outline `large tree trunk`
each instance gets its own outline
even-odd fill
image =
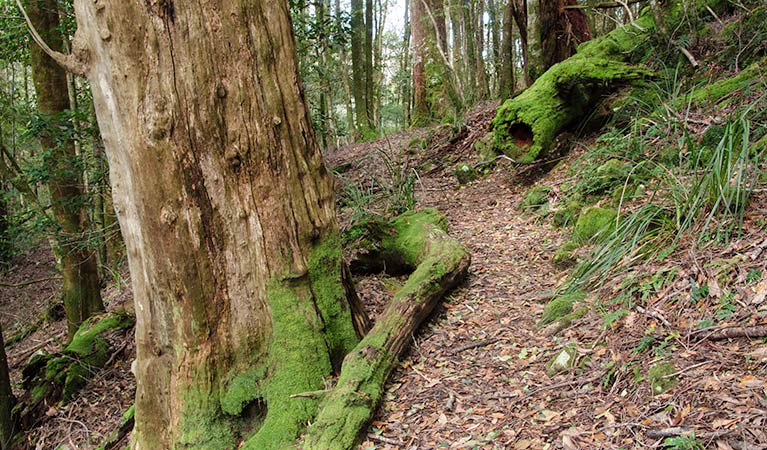
[[[43,148],[52,150],[51,178],[49,184],[53,214],[60,228],[56,233],[56,251],[60,259],[63,282],[62,295],[66,313],[69,337],[73,336],[82,322],[91,315],[104,309],[101,297],[98,273],[98,258],[96,252],[83,240],[87,229],[87,220],[82,208],[83,201],[82,174],[76,161],[77,157],[73,139],[61,136],[61,127],[68,127],[64,114],[70,107],[66,72],[38,46],[33,44],[30,51],[31,57],[32,75],[35,87],[39,112],[49,123],[40,138]],[[53,50],[62,51],[63,41],[59,26],[57,0],[27,0],[28,13],[32,23]]]
[[[312,399],[290,399],[292,393],[322,389],[324,381],[358,341],[347,300],[331,177],[324,167],[300,88],[287,2],[211,2],[205,9],[190,1],[162,2],[77,0],[78,36],[91,46],[88,74],[109,160],[115,204],[126,241],[136,306],[137,380],[135,447],[142,449],[200,448],[233,449],[245,440],[245,448],[281,448],[295,438],[317,409]],[[261,421],[258,433],[248,434]]]

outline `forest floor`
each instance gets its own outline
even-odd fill
[[[684,449],[684,439],[721,450],[767,448],[767,346],[763,339],[710,339],[695,332],[688,318],[711,306],[689,301],[691,281],[716,291],[717,281],[711,262],[742,255],[732,276],[740,281],[733,323],[765,326],[767,282],[747,284],[745,274],[765,270],[767,242],[761,228],[753,223],[767,212],[767,199],[762,193],[752,202],[741,237],[724,247],[698,252],[682,245],[663,262],[647,262],[639,268],[646,274],[663,273],[671,266],[677,268],[676,281],[647,292],[643,308],[632,309],[607,322],[598,302],[621,290],[621,277],[608,280],[602,289],[588,296],[596,307],[553,337],[537,326],[545,304],[570,271],[552,265],[551,255],[570,237],[567,230],[555,228],[541,216],[520,211],[518,205],[530,186],[543,183],[554,187],[554,200],[569,178],[567,169],[584,146],[575,145],[572,152],[550,172],[534,167],[516,167],[502,160],[486,175],[461,187],[451,171],[458,163],[477,164],[473,142],[485,135],[496,104],[485,104],[466,117],[466,126],[457,133],[449,126],[403,132],[378,141],[344,147],[328,155],[328,166],[340,168],[339,183],[371,187],[396,172],[419,172],[415,187],[418,207],[436,207],[447,216],[451,234],[470,249],[473,261],[468,279],[446,299],[413,339],[411,348],[390,379],[383,404],[363,438],[361,449],[432,449],[436,448],[499,449],[570,449],[662,448],[665,439],[694,432],[694,436],[671,442]],[[132,342],[126,342],[118,359],[91,381],[76,401],[64,407],[52,406],[44,420],[29,436],[30,448],[52,449],[63,443],[73,450],[92,448],[119,425],[121,413],[131,404],[134,388],[129,369],[135,354]],[[35,323],[57,294],[56,279],[23,286],[16,284],[55,276],[50,250],[43,247],[19,256],[11,270],[0,276],[0,315],[6,338]],[[19,342],[6,347],[16,382],[22,361],[38,348],[56,351],[63,335],[62,321],[41,327]],[[358,291],[375,316],[402,280],[372,274],[358,280]],[[648,369],[657,360],[671,361],[674,370],[661,376],[669,381],[670,389],[654,396],[648,380]],[[576,363],[572,369],[548,376],[545,364],[569,344],[574,344]],[[130,290],[124,280],[119,280],[120,289],[112,287],[104,292],[110,309],[130,305]],[[656,351],[650,354],[637,347],[651,341]],[[340,221],[348,225],[348,207]],[[669,298],[687,298],[670,304]]]

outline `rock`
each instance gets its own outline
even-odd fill
[[[467,164],[463,163],[454,168],[453,173],[456,177],[459,183],[459,184],[463,185],[468,183],[477,179],[477,173],[475,169],[471,166]]]
[[[546,371],[547,375],[552,376],[564,371],[568,370],[574,366],[576,362],[578,353],[577,350],[577,343],[571,342],[564,346],[546,365]]]

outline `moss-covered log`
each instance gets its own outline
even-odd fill
[[[559,133],[576,124],[586,117],[599,100],[613,91],[617,86],[649,76],[651,72],[644,68],[633,66],[629,64],[637,57],[638,51],[654,28],[652,15],[646,12],[634,24],[619,28],[604,36],[582,45],[574,56],[551,67],[534,84],[517,96],[504,102],[499,108],[493,123],[496,150],[502,152],[519,163],[529,163],[545,156]]]
[[[304,448],[334,450],[352,448],[360,431],[370,419],[381,399],[385,381],[412,335],[446,292],[458,284],[466,276],[470,262],[470,255],[464,247],[446,234],[446,221],[437,211],[430,209],[421,212],[402,215],[386,225],[373,227],[376,233],[386,230],[380,237],[379,254],[414,268],[405,285],[394,297],[373,328],[345,359],[336,387],[328,392],[320,404],[317,418],[307,431]]]
[[[22,370],[22,386],[25,392],[17,407],[17,411],[24,427],[32,424],[47,408],[60,402],[64,404],[72,400],[89,378],[99,369],[105,366],[115,351],[107,340],[108,334],[133,328],[134,319],[128,312],[121,310],[109,314],[91,317],[82,324],[70,342],[60,353],[36,353]]]

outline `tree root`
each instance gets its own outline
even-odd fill
[[[345,359],[336,387],[327,393],[320,405],[316,421],[307,429],[303,448],[315,450],[336,450],[353,448],[360,432],[370,419],[381,400],[385,382],[400,356],[420,324],[431,312],[445,293],[461,282],[468,272],[470,256],[466,248],[446,234],[445,218],[430,208],[418,213],[407,213],[382,226],[370,227],[379,233],[380,243],[377,247],[377,254],[390,255],[412,267],[416,267],[401,290],[396,294],[373,328]]]

